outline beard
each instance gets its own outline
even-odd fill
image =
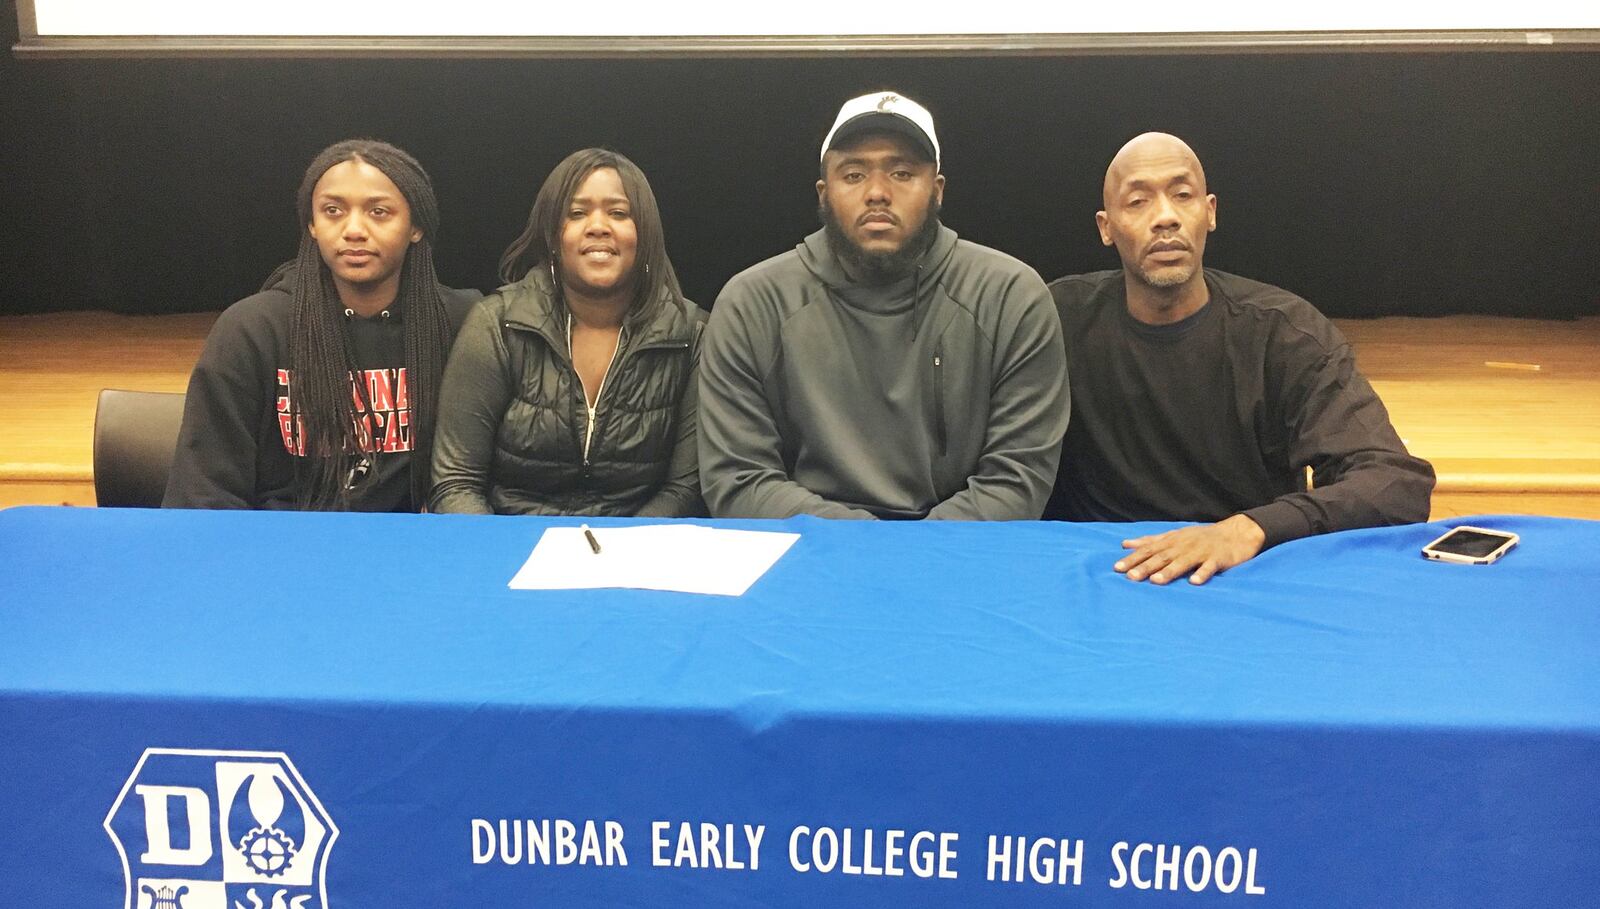
[[[1167,289],[1180,286],[1189,282],[1197,270],[1197,266],[1164,269],[1159,273],[1153,273],[1145,269],[1136,267],[1130,270],[1144,284],[1155,289]]]
[[[846,270],[865,284],[881,285],[900,280],[912,274],[918,262],[935,241],[940,225],[940,204],[935,194],[930,193],[928,205],[922,222],[906,239],[898,249],[884,252],[871,252],[863,248],[850,237],[825,197],[819,201],[818,214],[831,248],[846,266]]]

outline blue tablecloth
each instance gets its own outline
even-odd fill
[[[1493,567],[1430,564],[1417,553],[1445,524],[1353,532],[1283,545],[1203,586],[1134,584],[1110,571],[1122,538],[1163,525],[718,522],[725,526],[798,531],[802,539],[741,599],[639,591],[526,592],[505,587],[545,527],[575,522],[512,518],[207,513],[18,508],[0,514],[0,906],[304,909],[326,906],[1432,906],[1592,906],[1600,870],[1600,522],[1513,517],[1475,519],[1523,535],[1522,545]]]

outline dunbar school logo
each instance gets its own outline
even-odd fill
[[[339,831],[289,759],[281,752],[216,751],[150,748],[142,755],[103,823],[121,856],[126,884],[125,909],[327,909],[325,878],[327,858]]]

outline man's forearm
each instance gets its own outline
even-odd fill
[[[823,498],[790,479],[780,471],[768,469],[719,470],[717,479],[704,484],[703,492],[713,517],[780,518],[803,515],[840,519],[874,519],[871,513]]]

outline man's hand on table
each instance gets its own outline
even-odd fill
[[[1123,540],[1122,546],[1133,551],[1115,563],[1114,568],[1135,582],[1149,579],[1153,584],[1164,585],[1188,574],[1191,584],[1203,584],[1214,575],[1247,561],[1259,553],[1265,540],[1263,528],[1241,513],[1217,523],[1190,526],[1155,535]]]

